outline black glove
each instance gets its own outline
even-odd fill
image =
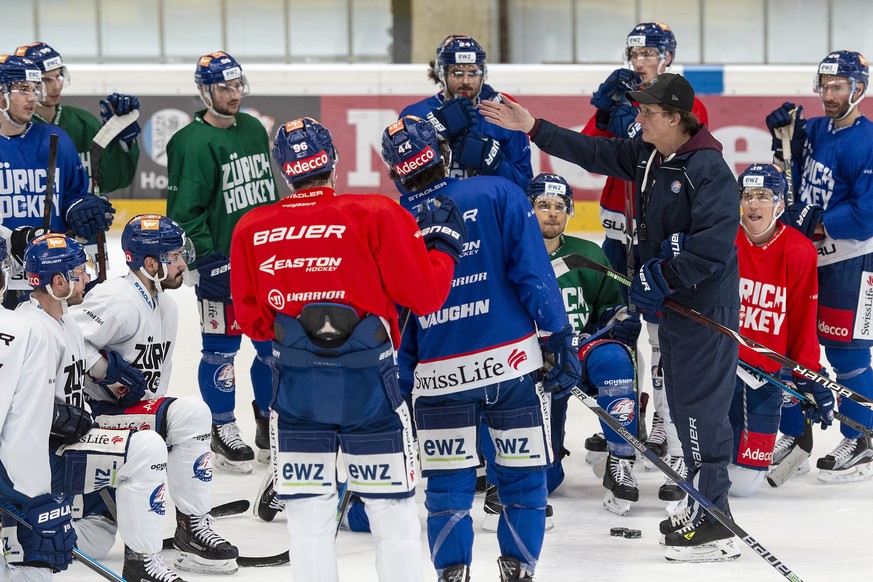
[[[145,379],[141,371],[127,361],[116,351],[101,351],[100,353],[107,359],[108,365],[105,377],[95,383],[105,388],[107,392],[117,399],[120,405],[126,408],[135,405],[144,397],[147,386]],[[122,384],[123,388],[111,388],[109,386],[118,383]]]
[[[803,234],[811,240],[816,240],[815,231],[816,227],[821,223],[824,209],[817,205],[810,205],[806,204],[801,201],[797,201],[786,207],[784,213],[780,216],[780,220],[787,225],[793,227]]]
[[[818,383],[810,379],[803,377],[795,377],[794,382],[799,392],[806,394],[811,394],[815,402],[815,406],[807,405],[803,408],[804,415],[814,423],[820,422],[823,430],[832,424],[834,417],[834,411],[835,399],[832,391],[822,386]],[[820,373],[824,374],[824,369]]]
[[[795,109],[795,104],[786,101],[783,105],[772,112],[766,118],[766,124],[773,138],[771,148],[778,159],[784,159],[783,154],[782,142],[781,138],[776,136],[776,129],[785,127],[791,124],[791,110]],[[807,121],[804,117],[803,106],[797,106],[796,111],[793,134],[790,141],[791,154],[792,160],[800,160],[802,156],[807,135],[806,130]]]
[[[475,107],[470,99],[463,97],[459,97],[445,102],[434,110],[428,113],[426,117],[438,133],[447,141],[451,141],[462,134],[477,123]]]
[[[134,110],[138,110],[140,106],[137,97],[117,93],[113,93],[100,101],[100,114],[105,124],[114,115],[122,116],[129,113]],[[138,122],[135,121],[122,130],[119,134],[112,142],[119,141],[129,143],[136,139],[142,131]]]
[[[626,305],[620,305],[609,309],[600,316],[598,328],[602,329],[610,326],[610,331],[607,333],[608,337],[618,341],[632,348],[636,345],[642,326],[639,313],[629,311]]]
[[[622,138],[632,138],[636,136],[640,129],[640,125],[636,122],[637,110],[626,102],[616,102],[610,110],[610,115],[607,129],[616,136]]]
[[[627,102],[625,92],[637,90],[642,83],[640,75],[631,69],[623,68],[619,68],[612,72],[593,94],[590,103],[599,110],[610,110],[614,102]]]
[[[661,247],[660,258],[666,260],[670,260],[674,258],[684,251],[687,246],[691,241],[691,237],[683,232],[678,232],[673,234],[667,239],[662,242]]]
[[[51,428],[51,433],[52,440],[64,444],[72,444],[78,442],[80,438],[86,434],[95,424],[89,412],[82,408],[67,404],[55,403]]]
[[[105,196],[98,196],[91,194],[87,194],[73,203],[66,211],[66,221],[76,236],[91,239],[100,232],[108,230],[113,222],[113,216],[116,212]]]
[[[558,397],[565,396],[581,380],[581,366],[578,355],[579,349],[579,339],[569,324],[559,331],[544,337],[539,338],[540,346],[544,353],[544,359],[548,362],[554,362],[554,366],[550,370],[546,370],[543,380],[543,389]]]
[[[610,113],[609,110],[605,110],[597,109],[595,115],[595,125],[598,130],[603,131],[607,131],[610,117]]]
[[[44,229],[27,226],[20,226],[12,231],[10,238],[11,248],[11,256],[17,260],[20,264],[24,264],[24,255],[28,244],[34,239],[48,232]]]
[[[467,134],[459,138],[452,143],[453,158],[463,166],[471,168],[484,175],[493,175],[504,160],[504,154],[498,141],[494,139],[475,132],[468,132]]]
[[[450,255],[454,259],[455,263],[459,262],[466,238],[466,229],[463,217],[453,200],[447,196],[439,194],[435,197],[436,203],[422,209],[416,217],[423,239],[428,249],[435,248]]]
[[[44,564],[56,572],[64,571],[72,561],[72,551],[76,544],[77,536],[71,522],[72,516],[69,500],[63,497],[57,498],[48,494],[44,494],[27,500],[23,504],[22,509],[30,528],[20,524],[17,527],[17,537],[22,546],[24,562],[30,565]]]
[[[230,283],[230,271],[229,258],[221,252],[214,252],[202,258],[198,258],[195,263],[200,276],[199,283],[196,288],[197,298],[214,301],[229,302],[231,294]]]

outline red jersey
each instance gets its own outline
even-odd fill
[[[741,300],[739,333],[758,342],[812,370],[820,370],[820,349],[816,328],[816,318],[818,301],[817,252],[812,242],[794,229],[777,222],[776,235],[763,246],[754,246],[740,227],[736,239],[740,277],[740,292]],[[770,372],[778,371],[780,364],[741,345],[739,355],[742,360]]]
[[[237,319],[243,330],[252,340],[273,340],[275,314],[279,312],[297,317],[306,304],[322,302],[338,303],[354,307],[362,318],[365,314],[381,316],[390,322],[395,348],[399,345],[398,315],[394,303],[409,307],[416,315],[425,315],[440,308],[448,295],[454,270],[454,261],[448,254],[426,248],[412,215],[389,197],[380,195],[355,195],[337,196],[332,188],[323,187],[298,191],[274,204],[255,208],[244,215],[234,229],[230,255],[232,296]]]
[[[606,237],[626,242],[626,223],[624,211],[626,189],[630,189],[631,194],[635,194],[635,186],[632,182],[628,182],[608,176],[601,195],[600,207],[600,214],[601,222],[604,228]],[[589,119],[581,133],[595,137],[617,137],[609,131],[597,129],[595,121],[596,114]],[[695,97],[692,111],[697,117],[701,124],[708,125],[708,113],[702,102]]]

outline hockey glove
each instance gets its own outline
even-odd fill
[[[470,168],[484,175],[494,175],[504,159],[504,154],[498,141],[494,139],[475,132],[469,132],[452,143],[453,156],[462,166]]]
[[[114,115],[122,116],[129,113],[134,110],[138,110],[140,106],[137,97],[117,93],[113,93],[100,101],[100,114],[105,124]],[[137,138],[141,132],[140,125],[135,121],[122,130],[113,140],[112,142],[121,141],[129,144]]]
[[[416,217],[423,239],[428,249],[435,248],[450,255],[456,263],[458,263],[466,240],[466,229],[463,217],[453,200],[447,196],[439,194],[435,197],[435,202],[422,209]]]
[[[607,131],[610,115],[609,110],[605,110],[597,109],[595,115],[595,125],[598,130],[603,131]]]
[[[68,404],[54,403],[53,419],[50,434],[54,446],[59,446],[59,444],[72,444],[77,442],[95,425],[89,412],[82,408]]]
[[[548,362],[554,361],[553,367],[547,371],[544,367],[543,389],[559,398],[567,395],[572,388],[577,385],[581,378],[581,366],[578,355],[579,349],[579,340],[572,327],[568,324],[559,331],[539,338],[540,346],[544,353],[544,360]]]
[[[434,110],[428,113],[426,117],[437,132],[447,141],[451,141],[462,134],[471,127],[475,126],[477,121],[475,108],[471,100],[462,96],[445,102]]]
[[[47,493],[24,501],[22,508],[31,529],[19,523],[17,530],[17,536],[23,550],[24,564],[38,567],[44,565],[49,567],[55,572],[64,571],[72,562],[72,552],[78,538],[71,522],[72,514],[69,499],[62,497],[53,497]]]
[[[661,247],[660,258],[664,260],[671,260],[677,256],[686,249],[691,240],[690,236],[682,232],[673,233],[668,239],[662,241]]]
[[[28,244],[34,239],[48,232],[42,228],[36,228],[28,226],[19,226],[11,234],[10,238],[11,248],[11,256],[23,266],[24,260],[23,258]]]
[[[636,136],[640,129],[640,125],[636,122],[637,110],[627,102],[616,102],[610,110],[610,117],[607,129],[616,136],[622,138],[632,138]]]
[[[126,408],[134,405],[143,399],[147,386],[145,379],[141,371],[127,361],[117,351],[100,351],[101,355],[107,360],[107,367],[104,378],[95,382],[103,387],[110,395],[117,399],[119,404]],[[115,384],[122,384],[122,387],[111,386]]]
[[[625,93],[629,91],[635,91],[642,84],[642,80],[639,74],[630,69],[624,68],[619,68],[612,72],[593,94],[590,103],[599,110],[610,110],[612,106],[615,102],[627,102]]]
[[[664,299],[675,291],[667,282],[662,271],[666,263],[659,259],[651,259],[644,264],[633,280],[630,291],[630,302],[636,305],[642,313],[655,315],[662,311]]]
[[[198,299],[225,302],[229,302],[231,294],[230,283],[230,267],[228,257],[220,252],[214,252],[202,258],[198,258],[195,263],[200,276],[199,283],[195,288]]]
[[[784,213],[780,216],[780,220],[787,225],[793,227],[803,234],[811,240],[816,240],[815,230],[822,220],[824,209],[817,205],[810,205],[806,204],[801,201],[797,201],[786,207]]]
[[[636,345],[642,326],[639,313],[630,311],[625,305],[621,305],[609,309],[601,315],[599,328],[603,329],[609,327],[607,336],[632,348]]]
[[[105,196],[96,196],[92,194],[87,194],[71,204],[66,211],[65,219],[75,235],[87,239],[93,238],[100,232],[108,230],[113,221],[115,210]]]
[[[834,417],[834,410],[835,400],[832,391],[822,386],[818,383],[808,378],[795,376],[794,381],[799,392],[811,395],[815,402],[815,406],[807,404],[803,408],[804,415],[812,422],[816,423],[820,422],[823,430],[832,424]],[[820,373],[824,374],[824,369]]]
[[[771,148],[778,159],[784,160],[782,142],[781,137],[777,136],[776,129],[791,125],[791,112],[796,106],[790,102],[785,102],[781,107],[776,109],[767,116],[765,121],[773,139]],[[802,106],[797,106],[794,122],[794,128],[790,143],[792,160],[801,160],[807,135],[806,130],[807,122],[804,115]]]

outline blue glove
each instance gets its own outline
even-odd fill
[[[544,353],[544,359],[548,362],[554,361],[554,366],[545,373],[543,380],[543,388],[557,397],[566,396],[572,388],[578,384],[581,378],[581,366],[578,355],[579,349],[579,339],[569,324],[559,331],[544,337],[539,338],[540,346]]]
[[[65,215],[66,221],[76,236],[90,239],[94,237],[100,232],[108,230],[112,223],[115,210],[105,196],[96,196],[92,194],[88,194],[73,202],[68,208]]]
[[[453,200],[447,196],[439,194],[435,197],[437,204],[430,204],[421,210],[416,217],[424,241],[428,249],[435,248],[450,255],[456,263],[458,263],[466,240],[466,229],[463,217]]]
[[[474,169],[480,174],[489,175],[496,173],[497,169],[504,160],[504,154],[498,141],[494,139],[475,132],[469,132],[452,143],[453,156],[461,165]]]
[[[620,305],[609,309],[600,316],[598,328],[602,329],[607,327],[611,328],[607,334],[607,336],[624,344],[632,348],[636,345],[642,326],[639,313],[628,310],[628,306]]]
[[[605,110],[597,109],[595,115],[595,125],[598,130],[603,131],[607,131],[610,115],[609,110]]]
[[[475,108],[470,98],[460,97],[445,102],[434,110],[428,113],[426,117],[435,129],[446,141],[450,141],[472,127],[476,125],[477,121]]]
[[[780,220],[787,225],[793,227],[803,234],[811,240],[816,240],[815,233],[815,229],[822,220],[824,209],[817,205],[809,205],[798,200],[785,208],[784,213],[780,216]]]
[[[113,397],[117,398],[120,405],[126,408],[135,405],[144,397],[147,386],[146,381],[141,371],[127,361],[116,351],[104,351],[99,352],[107,359],[108,365],[105,377],[95,382],[106,389]],[[121,383],[125,388],[110,388],[111,384]]]
[[[823,430],[832,424],[834,417],[834,409],[835,401],[833,392],[814,381],[804,377],[795,377],[794,381],[798,391],[807,394],[811,394],[816,406],[806,405],[803,410],[804,414],[811,422],[815,423],[820,422]],[[824,369],[820,373],[824,374]]]
[[[622,138],[632,138],[636,136],[640,129],[640,125],[636,122],[637,110],[627,102],[616,102],[610,110],[610,116],[607,129],[616,136]]]
[[[117,93],[113,93],[100,101],[100,114],[105,124],[114,115],[124,115],[134,110],[138,110],[140,106],[137,97]],[[142,131],[138,122],[133,122],[120,132],[113,142],[118,141],[129,143],[136,139]]]
[[[667,282],[663,273],[663,267],[666,263],[660,259],[651,259],[644,264],[632,282],[629,299],[634,304],[645,314],[658,314],[662,311],[664,299],[675,291]]]
[[[198,258],[195,263],[200,276],[199,284],[195,287],[197,299],[203,299],[212,301],[229,302],[231,294],[230,283],[230,267],[228,257],[220,252],[214,252],[202,258]]]
[[[623,68],[619,68],[612,72],[593,94],[590,103],[599,110],[610,110],[614,102],[627,102],[625,92],[637,90],[642,83],[640,75],[631,69]]]
[[[660,258],[666,260],[671,260],[683,252],[691,240],[690,236],[682,232],[678,232],[673,234],[667,239],[662,242],[661,247]]]
[[[776,136],[775,129],[790,125],[791,121],[790,111],[795,108],[795,104],[786,101],[783,105],[772,112],[766,118],[766,124],[773,138],[771,148],[778,159],[784,159],[782,148],[782,140]],[[791,154],[793,160],[800,160],[802,156],[807,135],[806,130],[807,121],[804,117],[803,106],[796,106],[797,111],[794,122],[794,131],[790,142]]]
[[[69,500],[63,497],[57,498],[48,494],[44,494],[27,500],[23,503],[22,510],[31,529],[19,524],[17,530],[18,539],[22,546],[24,561],[27,565],[45,564],[55,572],[64,571],[72,562],[72,551],[76,544],[77,536],[71,522],[72,514]]]
[[[60,444],[72,444],[78,442],[95,424],[89,412],[82,408],[73,405],[54,403],[53,418],[50,430],[50,437],[53,446],[60,446]]]

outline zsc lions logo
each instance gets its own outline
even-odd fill
[[[151,494],[149,498],[150,511],[162,516],[165,515],[166,493],[166,488],[162,482]]]
[[[199,456],[195,461],[193,466],[194,478],[195,478],[204,482],[211,482],[213,473],[212,453],[208,451]]]
[[[679,193],[681,189],[682,183],[678,180],[674,180],[671,184],[670,188],[673,193]]]
[[[626,426],[633,421],[635,414],[635,402],[633,399],[625,398],[621,398],[611,403],[607,412],[623,426]]]
[[[235,373],[233,363],[229,363],[221,366],[214,374],[214,384],[216,388],[223,392],[230,392],[234,390],[235,386]]]

